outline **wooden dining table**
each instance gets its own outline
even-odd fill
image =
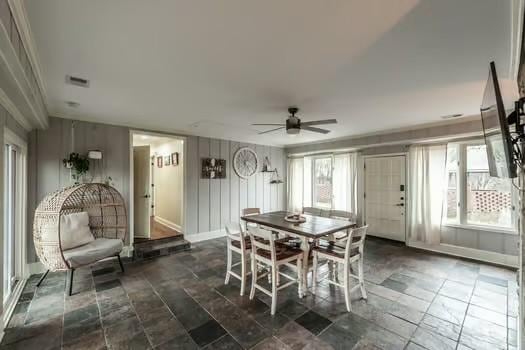
[[[302,214],[307,220],[303,223],[292,223],[285,220],[285,216],[293,214],[291,212],[283,211],[277,211],[254,215],[247,215],[240,218],[246,222],[257,224],[263,228],[270,230],[274,232],[281,233],[301,239],[301,248],[305,253],[303,259],[302,284],[299,285],[299,295],[305,296],[307,288],[307,275],[309,268],[309,255],[311,245],[321,238],[333,239],[336,232],[347,231],[355,227],[356,221],[317,216],[306,214]]]

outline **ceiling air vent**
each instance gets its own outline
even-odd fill
[[[453,119],[458,118],[463,116],[463,114],[461,113],[456,113],[458,114],[453,114],[442,116],[441,118],[446,120],[447,119]]]
[[[89,86],[89,80],[83,78],[67,75],[66,76],[66,83],[67,83],[78,86],[88,88]]]

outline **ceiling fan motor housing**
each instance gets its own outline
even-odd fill
[[[287,134],[298,134],[300,131],[300,119],[294,116],[290,116],[286,121],[286,128]]]

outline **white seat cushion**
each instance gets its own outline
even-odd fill
[[[74,268],[90,264],[111,256],[115,256],[122,251],[123,243],[121,239],[113,239],[99,238],[87,244],[71,249],[63,251],[64,258],[69,263],[70,267]]]
[[[84,245],[93,241],[94,239],[93,235],[90,230],[89,223],[89,216],[87,212],[80,212],[60,216],[60,237],[62,250],[67,250]]]

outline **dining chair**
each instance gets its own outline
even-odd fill
[[[256,227],[250,227],[248,233],[251,240],[251,263],[252,283],[250,295],[250,299],[254,299],[255,289],[259,290],[272,298],[271,307],[271,315],[275,315],[277,302],[277,292],[295,283],[301,284],[303,251],[278,242],[277,243],[271,231],[266,230]],[[284,265],[289,267],[297,272],[297,279],[279,271],[279,267]],[[262,286],[258,281],[268,275],[271,275],[271,291]],[[259,275],[257,265],[265,265],[270,270],[260,274]],[[278,284],[278,276],[280,275],[290,280],[286,283],[282,284]]]
[[[331,210],[325,209],[321,209],[320,212],[319,216],[324,217],[330,217]]]
[[[334,262],[343,264],[344,280],[343,284],[338,283],[333,276],[328,275],[328,282],[338,286],[344,288],[346,306],[348,312],[351,312],[351,307],[350,294],[359,287],[363,299],[367,299],[367,296],[364,284],[363,263],[364,244],[368,225],[358,228],[352,229],[345,239],[336,243],[332,242],[326,244],[322,244],[313,248],[313,268],[312,291],[315,294],[317,283],[318,264],[319,258],[324,258],[330,262]],[[358,268],[358,275],[351,274],[351,264],[357,262]],[[350,289],[350,278],[358,279],[358,284]],[[342,241],[346,241],[344,246],[339,245]]]
[[[329,218],[330,217],[331,218],[345,220],[351,221],[355,219],[355,215],[352,213],[347,211],[339,210],[330,210]],[[347,231],[339,231],[341,232],[336,232],[334,235],[334,239],[337,241],[343,239],[347,236]]]
[[[320,216],[321,214],[321,209],[312,207],[303,207],[303,214],[307,214],[316,216]]]
[[[244,296],[246,278],[247,276],[247,263],[249,258],[249,254],[251,250],[251,241],[249,237],[246,237],[244,232],[240,224],[228,223],[225,228],[226,229],[227,245],[227,267],[225,280],[225,284],[229,283],[230,276],[233,276],[241,281],[240,295]],[[239,254],[241,259],[238,263],[232,264],[232,252]],[[238,274],[231,269],[240,264],[241,266],[241,275]]]

